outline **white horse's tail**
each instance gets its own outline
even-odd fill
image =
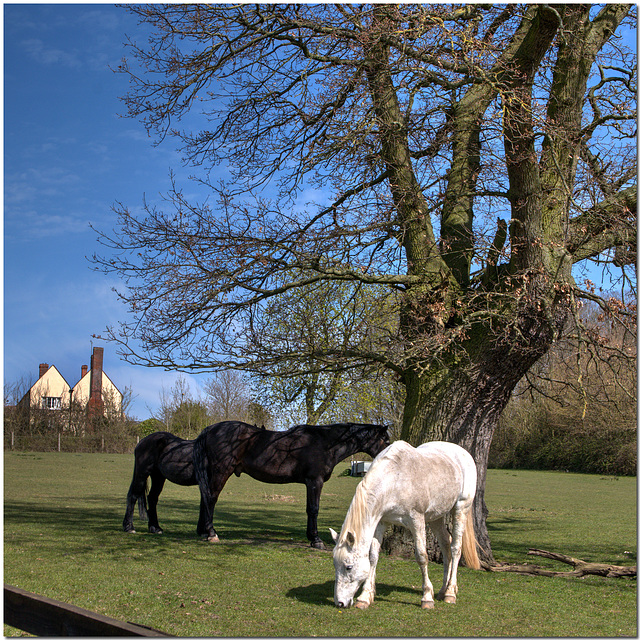
[[[477,552],[477,546],[474,528],[473,509],[468,511],[464,529],[462,543],[462,553],[467,567],[477,570],[481,569],[480,561]]]

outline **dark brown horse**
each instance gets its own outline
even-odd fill
[[[148,532],[161,534],[162,530],[158,522],[157,509],[158,499],[166,480],[184,486],[196,485],[197,481],[195,477],[192,459],[194,440],[185,440],[168,432],[155,432],[142,439],[135,448],[134,454],[135,458],[133,478],[127,496],[127,505],[123,525],[124,532],[135,532],[133,521],[134,508],[137,500],[139,507],[140,517],[144,519],[148,515]],[[151,487],[147,494],[148,482],[151,478]]]
[[[307,537],[315,548],[326,548],[316,531],[320,496],[324,483],[329,479],[336,464],[350,455],[363,451],[374,457],[390,443],[386,426],[349,423],[324,426],[299,425],[284,432],[268,431],[239,421],[224,421],[205,428],[194,442],[193,457],[195,473],[201,492],[201,510],[197,533],[217,542],[218,537],[213,525],[213,512],[219,495],[232,472],[238,476],[243,472],[264,483],[303,483],[307,489]]]

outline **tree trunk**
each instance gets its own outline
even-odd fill
[[[405,371],[406,399],[401,438],[415,446],[431,440],[443,440],[458,444],[470,452],[476,463],[478,474],[477,490],[474,505],[474,524],[481,560],[490,564],[494,562],[486,524],[488,511],[484,499],[488,459],[491,442],[498,420],[518,382],[538,359],[546,353],[561,331],[565,321],[568,301],[561,296],[551,293],[549,303],[545,305],[524,303],[518,310],[514,324],[506,323],[497,330],[496,323],[478,326],[467,341],[456,346],[456,355],[451,357],[451,367],[441,363],[421,373],[411,370]],[[539,289],[545,279],[527,278],[530,293],[532,288]],[[461,357],[470,361],[467,367],[460,366]],[[541,297],[528,296],[528,300],[539,300]]]
[[[481,560],[492,563],[493,558],[486,525],[487,508],[484,499],[487,464],[491,439],[499,417],[517,380],[510,381],[508,385],[502,383],[499,377],[482,374],[479,367],[468,378],[453,370],[439,375],[436,383],[427,376],[411,376],[408,384],[402,438],[416,446],[424,442],[435,440],[454,442],[469,451],[476,462],[478,477],[476,497],[474,504],[474,524]]]

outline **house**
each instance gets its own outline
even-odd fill
[[[62,423],[72,426],[72,414],[80,414],[90,419],[103,416],[110,418],[120,417],[122,413],[122,394],[103,370],[103,361],[104,351],[102,347],[93,347],[90,366],[82,365],[80,380],[71,388],[55,366],[44,363],[39,365],[39,378],[18,403],[18,409],[28,410],[32,421],[38,416],[48,422],[59,418]],[[63,419],[62,414],[68,416]]]
[[[39,375],[38,379],[25,395],[18,403],[18,407],[23,408],[38,408],[54,410],[68,409],[69,405],[70,389],[69,385],[54,365],[50,367],[48,364],[40,364],[39,369]]]

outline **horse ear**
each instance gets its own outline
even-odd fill
[[[339,535],[336,531],[331,528],[329,528],[334,544],[337,544],[339,536]]]
[[[355,545],[355,539],[354,534],[350,531],[348,531],[345,537],[347,544],[352,547]]]

